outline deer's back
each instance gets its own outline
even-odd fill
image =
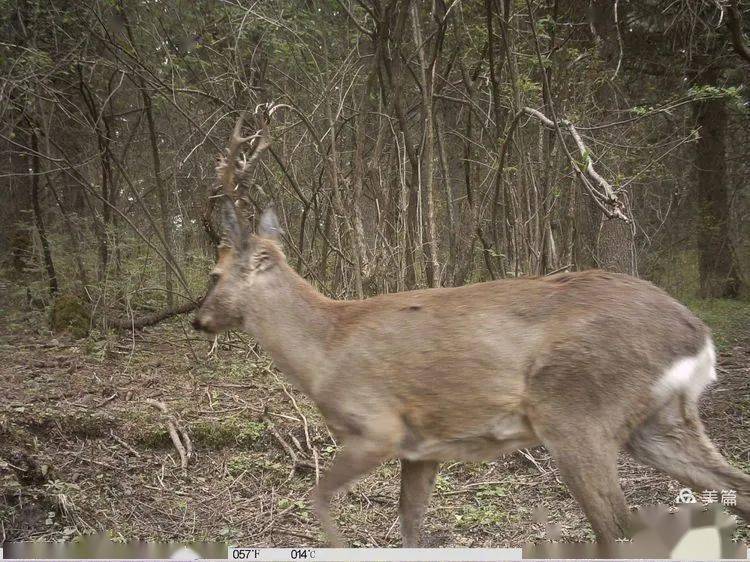
[[[345,346],[357,338],[366,337],[369,344],[381,349],[419,346],[420,341],[426,345],[441,342],[455,353],[463,352],[466,345],[488,343],[496,349],[506,339],[527,341],[521,348],[534,348],[539,352],[538,346],[566,343],[607,342],[602,351],[616,350],[618,342],[631,347],[638,345],[642,352],[662,356],[687,355],[697,352],[702,346],[708,333],[707,327],[683,305],[649,282],[626,275],[593,270],[528,279],[506,279],[452,288],[427,289],[383,295],[359,301],[341,301],[336,303],[336,326],[329,339],[332,346]]]

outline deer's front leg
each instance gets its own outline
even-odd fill
[[[419,547],[422,522],[434,485],[439,463],[432,461],[412,461],[401,459],[401,488],[399,506],[403,547]]]
[[[373,469],[388,458],[394,456],[394,449],[391,443],[385,443],[381,441],[369,441],[363,438],[347,439],[340,453],[336,456],[330,469],[321,480],[313,495],[313,508],[331,547],[342,548],[346,546],[341,538],[334,520],[330,513],[330,503],[334,494],[349,483]]]

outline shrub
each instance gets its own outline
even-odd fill
[[[56,298],[52,305],[50,323],[52,330],[56,332],[68,332],[74,337],[79,339],[84,337],[88,334],[90,327],[90,315],[84,303],[77,296],[70,294],[65,294]]]

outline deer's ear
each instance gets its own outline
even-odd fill
[[[281,228],[275,211],[270,207],[264,210],[260,219],[257,233],[259,237],[269,239],[277,242],[283,232]]]
[[[222,221],[223,233],[222,237],[226,244],[234,248],[239,248],[242,240],[241,231],[237,216],[235,207],[230,198],[225,196],[223,197],[222,212]]]

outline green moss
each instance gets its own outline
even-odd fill
[[[487,485],[480,487],[475,496],[480,500],[486,500],[491,501],[508,497],[510,493],[503,484],[494,484],[490,485]]]
[[[157,425],[137,429],[134,433],[133,437],[135,441],[145,447],[154,449],[165,448],[172,442],[166,427]]]
[[[209,446],[218,447],[236,445],[248,447],[254,447],[259,443],[265,432],[265,427],[263,423],[233,418],[218,422],[198,422],[191,425],[191,430],[194,434],[196,442]]]
[[[265,434],[265,424],[258,422],[236,418],[230,418],[220,421],[210,421],[200,420],[188,424],[186,428],[195,447],[218,449],[225,447],[238,446],[254,449],[260,445]],[[146,447],[159,448],[170,446],[171,440],[166,426],[154,419],[154,422],[140,427],[135,431],[135,439]]]
[[[88,334],[90,327],[90,315],[84,303],[77,296],[70,294],[65,294],[56,298],[52,305],[50,320],[50,325],[53,331],[58,332],[67,332],[79,339],[84,337]]]
[[[277,503],[278,509],[283,510],[289,509],[291,511],[298,517],[304,521],[309,521],[311,517],[308,504],[305,500],[299,499],[294,500],[287,498],[281,498]]]
[[[711,328],[715,342],[719,350],[724,350],[748,341],[750,337],[750,302],[741,300],[727,299],[691,299],[686,301],[686,305]]]
[[[16,507],[9,505],[0,505],[0,522],[8,524],[12,522],[15,517],[16,513]],[[1,478],[0,482],[2,482]],[[10,488],[7,489],[10,490]]]
[[[220,422],[210,421],[201,421],[192,423],[189,429],[193,442],[209,447],[219,448],[226,446],[239,445],[249,447],[255,446],[264,435],[265,427],[264,423],[232,418]]]
[[[257,444],[264,436],[266,430],[266,426],[263,422],[247,421],[242,426],[238,435],[238,439],[241,443],[249,446]]]
[[[457,525],[464,528],[494,528],[498,526],[518,523],[521,519],[529,513],[528,509],[524,507],[518,507],[508,510],[509,499],[514,494],[506,483],[497,483],[484,485],[478,488],[472,499],[473,504],[463,506],[459,514],[455,516]]]
[[[448,476],[445,476],[441,474],[437,474],[435,482],[435,488],[436,492],[441,493],[450,491],[453,489],[453,485],[451,481]]]
[[[509,523],[511,518],[509,512],[502,509],[497,503],[477,506],[467,506],[462,509],[461,513],[455,516],[457,526],[464,528],[487,527],[493,528]]]
[[[215,448],[219,448],[234,444],[236,439],[235,424],[231,422],[226,423],[210,421],[198,421],[190,424],[188,431],[193,441],[197,445],[204,445]]]
[[[86,439],[94,439],[106,437],[118,426],[117,420],[111,416],[105,413],[90,414],[85,412],[74,411],[66,413],[50,410],[38,411],[22,407],[15,410],[17,414],[13,420],[16,425],[25,427],[36,433],[47,433],[59,430],[65,435],[78,437]]]
[[[117,425],[116,420],[107,415],[91,415],[84,413],[75,412],[59,418],[59,423],[64,433],[92,439],[105,437],[109,435],[111,430]]]

